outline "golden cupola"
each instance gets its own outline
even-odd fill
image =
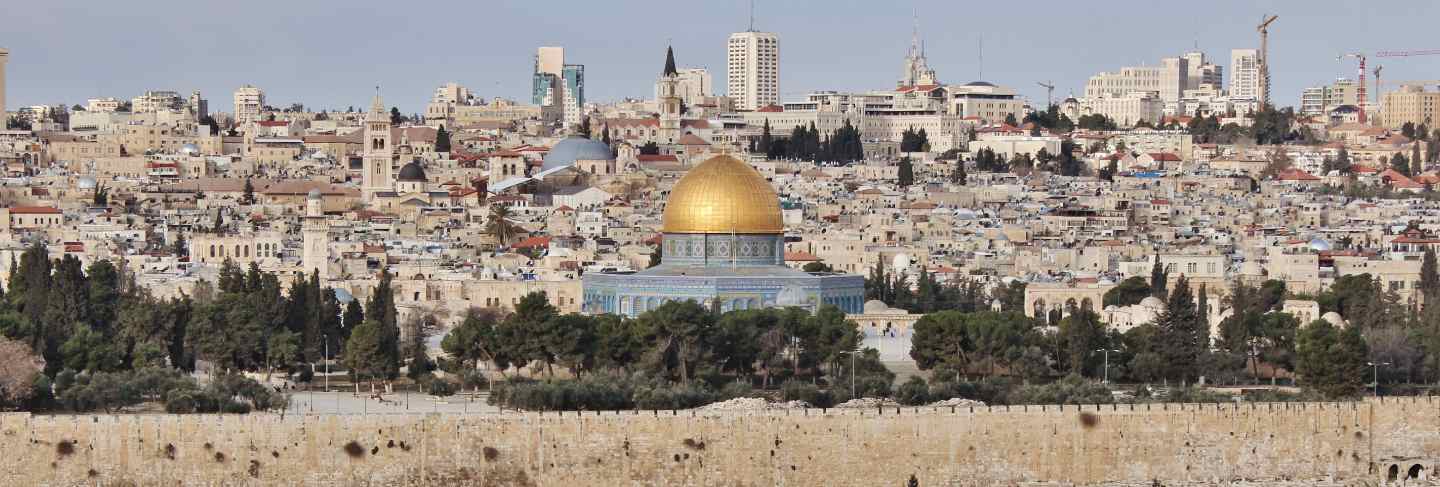
[[[663,233],[715,234],[782,234],[784,230],[778,195],[761,174],[745,162],[728,155],[718,155],[707,160],[690,170],[671,190],[663,215]]]

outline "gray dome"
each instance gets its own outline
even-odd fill
[[[423,182],[428,180],[422,166],[416,161],[412,161],[402,167],[396,181],[407,182]]]
[[[1332,246],[1329,242],[1318,236],[1309,241],[1308,245],[1313,250],[1319,252],[1329,251],[1332,250]]]
[[[85,190],[94,190],[97,186],[97,181],[94,177],[90,176],[82,176],[78,178],[76,185],[78,189]]]
[[[576,135],[572,135],[555,144],[544,158],[542,170],[573,166],[577,161],[586,160],[614,160],[610,148],[602,142]]]
[[[963,86],[986,87],[992,87],[997,86],[991,83],[984,81],[972,81],[974,82],[967,83]]]
[[[200,149],[196,144],[190,143],[182,145],[179,151],[182,155],[192,156],[196,156],[200,154]]]

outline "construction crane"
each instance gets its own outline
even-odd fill
[[[1367,56],[1362,53],[1347,53],[1337,56],[1337,61],[1342,61],[1344,58],[1349,57],[1358,59],[1357,103],[1359,110],[1357,121],[1362,124],[1367,123],[1367,119],[1366,106],[1368,101],[1367,97],[1366,82],[1366,68]]]
[[[1038,85],[1047,89],[1047,109],[1053,105],[1053,93],[1055,86],[1052,81],[1050,82],[1037,82]]]
[[[1375,80],[1375,86],[1374,93],[1376,98],[1375,102],[1378,110],[1379,109],[1381,100],[1381,73],[1383,69],[1383,65],[1376,65],[1373,71],[1373,73]]]
[[[1262,106],[1268,102],[1269,81],[1268,64],[1268,26],[1279,18],[1277,15],[1262,15],[1261,21],[1257,28],[1257,30],[1260,35],[1260,51],[1258,60],[1260,75],[1260,80],[1263,85],[1260,92],[1259,101]]]
[[[1404,57],[1417,56],[1440,55],[1440,49],[1433,49],[1429,50],[1406,50],[1384,51],[1380,51],[1375,54],[1375,57]]]

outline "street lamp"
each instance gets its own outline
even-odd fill
[[[1104,376],[1102,382],[1108,384],[1108,354],[1112,352],[1120,353],[1120,350],[1104,349],[1097,349],[1093,352],[1104,352]]]
[[[328,334],[322,334],[324,345],[324,350],[323,357],[325,361],[325,391],[329,393],[329,386],[328,382],[330,373],[328,347]]]
[[[851,399],[855,399],[856,387],[856,378],[855,357],[858,352],[851,350],[853,351],[842,351],[838,353],[849,355],[851,359],[851,367],[850,371],[851,377]]]
[[[1386,362],[1375,363],[1377,362],[1367,362],[1367,366],[1368,365],[1372,366],[1372,378],[1373,380],[1372,385],[1375,397],[1378,397],[1378,366],[1388,366],[1393,364]]]

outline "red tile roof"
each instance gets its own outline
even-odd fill
[[[513,245],[512,248],[537,248],[541,247],[548,248],[551,241],[551,236],[533,236],[525,239]]]
[[[61,210],[53,207],[31,206],[18,206],[10,208],[10,214],[62,214]]]
[[[773,113],[783,112],[783,107],[778,105],[772,104],[760,108],[756,110],[756,112]]]

